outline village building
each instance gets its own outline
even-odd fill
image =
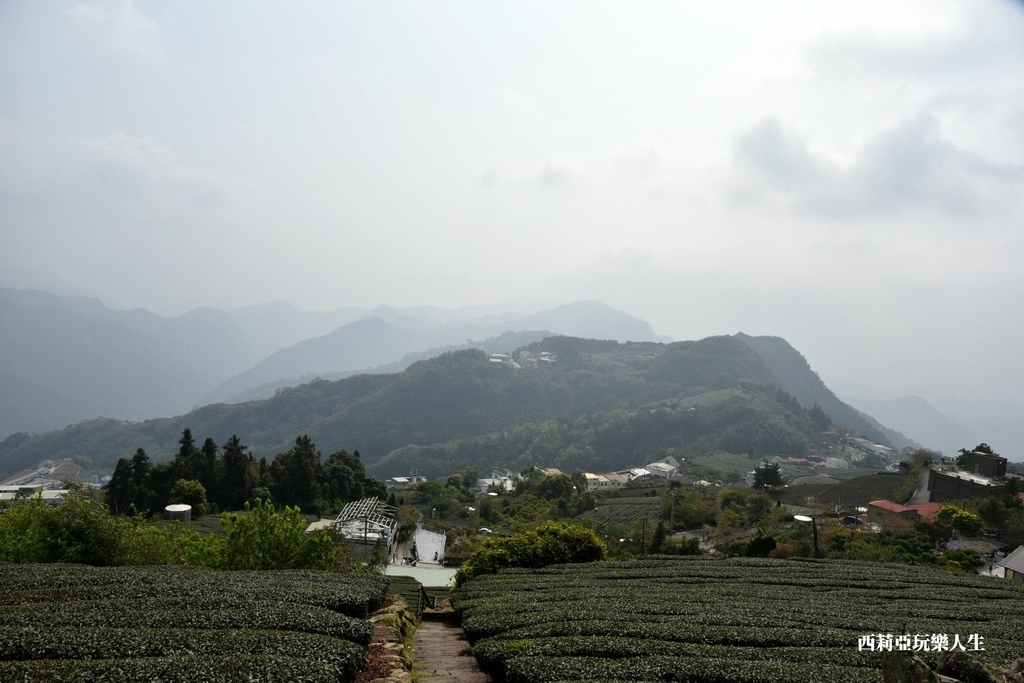
[[[1013,581],[1020,582],[1024,582],[1024,544],[1003,559],[999,564],[1005,570],[1004,578]]]
[[[927,487],[930,501],[935,502],[958,500],[998,495],[1004,491],[1007,485],[1007,459],[1001,456],[974,451],[965,454],[962,468],[951,462],[938,463],[929,467]]]

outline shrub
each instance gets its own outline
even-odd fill
[[[513,567],[528,568],[537,568],[555,564],[590,562],[607,559],[607,547],[593,531],[579,525],[547,522],[528,532],[507,537],[492,537],[485,539],[477,549],[471,553],[456,575],[456,586],[477,575],[495,573],[500,569]]]

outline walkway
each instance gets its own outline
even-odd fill
[[[930,467],[924,466],[921,471],[917,488],[914,495],[906,505],[920,504],[929,502],[930,492],[927,487],[928,482]]]
[[[493,680],[481,671],[471,652],[471,648],[464,633],[458,624],[456,615],[450,609],[446,611],[438,611],[428,610],[423,613],[421,623],[414,634],[413,647],[414,672],[418,679],[430,682],[473,683],[489,683]]]

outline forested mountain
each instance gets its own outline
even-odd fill
[[[508,331],[500,335],[480,341],[468,340],[460,344],[455,344],[407,353],[398,360],[369,368],[365,373],[376,374],[390,374],[403,371],[415,362],[435,357],[447,352],[469,349],[477,349],[489,354],[494,353],[504,353],[554,335],[548,331],[528,331],[516,332]],[[355,371],[333,371],[331,372],[309,373],[296,378],[281,379],[248,388],[224,397],[224,403],[237,403],[270,398],[281,388],[301,385],[318,379],[327,380],[338,380],[358,374],[366,374]]]
[[[836,423],[847,426],[870,439],[880,442],[889,443],[898,448],[914,445],[912,441],[902,434],[884,426],[871,417],[846,404],[827,388],[818,375],[811,368],[804,357],[787,342],[779,337],[763,336],[755,337],[740,333],[735,337],[756,352],[774,374],[772,381],[782,387],[805,406],[819,405]]]
[[[576,467],[617,467],[635,464],[662,449],[718,449],[755,454],[766,452],[805,453],[816,445],[817,431],[806,409],[784,392],[819,381],[808,368],[793,367],[788,375],[770,365],[739,335],[668,344],[616,342],[554,337],[526,347],[531,354],[552,353],[555,362],[516,366],[491,362],[481,350],[462,350],[417,362],[401,373],[355,376],[336,381],[321,380],[279,391],[273,398],[234,405],[209,405],[180,417],[136,423],[96,420],[32,438],[17,445],[0,443],[0,472],[11,473],[46,458],[79,457],[105,469],[142,447],[156,460],[168,458],[184,428],[222,444],[236,433],[258,458],[287,450],[298,434],[309,433],[323,452],[358,449],[369,473],[379,476],[403,474],[414,468],[427,475],[440,475],[467,465],[511,465],[531,460]],[[860,433],[863,424],[846,425]]]
[[[519,344],[543,338],[544,332],[618,339],[658,339],[646,322],[595,302],[574,303],[537,313],[501,312],[500,306],[463,309],[377,307],[371,310],[350,307],[327,311],[302,311],[282,301],[226,311],[202,308],[167,319],[144,309],[115,310],[95,298],[54,295],[40,290],[0,289],[0,439],[15,432],[42,432],[86,419],[105,417],[136,420],[182,413],[200,404],[270,396],[278,387],[293,386],[320,376],[338,378],[359,372],[402,369],[415,360],[458,347],[473,347],[507,352],[516,346],[495,348],[489,344],[506,332],[529,333]]]
[[[235,400],[239,396],[251,395],[252,390],[293,386],[313,376],[325,377],[371,370],[375,367],[395,362],[409,354],[463,344],[481,348],[480,340],[494,337],[506,331],[532,331],[545,330],[555,334],[588,338],[642,341],[651,341],[659,339],[648,323],[596,302],[577,302],[526,316],[489,316],[479,319],[437,321],[444,312],[437,309],[411,309],[403,311],[381,307],[371,312],[376,314],[346,324],[328,334],[306,340],[275,352],[253,367],[230,378],[204,397],[204,403]]]

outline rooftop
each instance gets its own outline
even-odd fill
[[[993,478],[959,469],[947,467],[934,468],[940,473],[951,477],[955,477],[982,485],[992,486],[997,485],[1001,485],[1001,482],[996,482]]]
[[[1018,573],[1024,574],[1024,546],[1020,546],[1001,561],[999,565],[1005,568],[1010,569]]]

